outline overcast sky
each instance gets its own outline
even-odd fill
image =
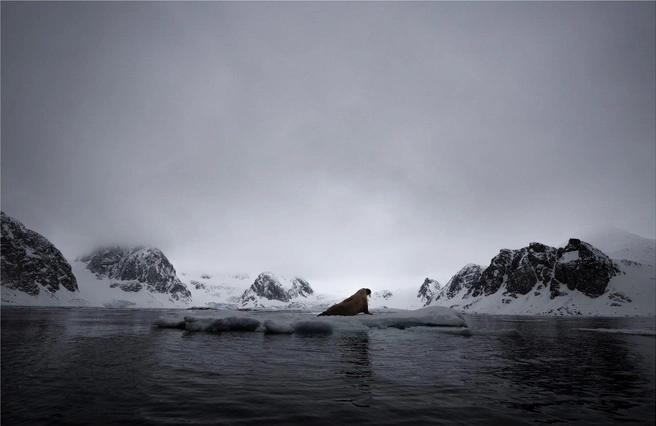
[[[520,248],[535,240],[555,246],[584,229],[612,225],[653,239],[656,235],[656,163],[655,4],[590,2],[254,3],[110,2],[2,3],[2,145],[1,170],[2,210],[48,238],[71,260],[98,245],[114,243],[158,246],[180,271],[242,272],[277,271],[340,287],[360,281],[374,289],[378,278],[419,287],[414,277],[432,277],[444,283],[466,263],[488,264],[501,248]]]

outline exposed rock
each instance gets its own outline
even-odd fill
[[[28,229],[21,223],[1,212],[1,284],[9,289],[21,291],[33,296],[37,296],[42,289],[51,292],[56,292],[62,287],[69,291],[78,291],[78,285],[69,263],[58,249],[48,240],[38,233]]]
[[[571,290],[578,290],[590,297],[598,297],[604,293],[611,278],[621,273],[620,269],[615,265],[611,259],[599,250],[589,244],[576,239],[570,239],[566,247],[558,249],[558,260],[555,270],[555,278],[560,282],[567,285],[567,288]]]
[[[199,289],[205,290],[206,288],[205,284],[197,281],[195,280],[191,280],[190,283],[192,285],[196,288],[194,289],[201,290]]]
[[[289,279],[283,277],[279,277],[269,272],[265,272],[258,275],[254,282],[249,289],[244,292],[241,298],[241,306],[257,306],[258,300],[260,299],[275,300],[283,302],[289,302],[293,299],[301,297],[306,297],[315,293],[308,282],[301,278],[296,277]]]
[[[132,282],[126,282],[112,283],[110,284],[110,288],[115,288],[117,287],[124,291],[129,292],[136,292],[140,291],[143,287],[143,286],[140,282],[136,281]]]
[[[570,290],[577,290],[589,297],[597,297],[604,293],[611,278],[621,273],[620,269],[603,253],[589,244],[576,239],[571,239],[566,247],[558,249],[534,242],[523,248],[516,250],[503,249],[491,260],[490,265],[481,272],[481,268],[476,265],[468,265],[451,278],[443,290],[435,299],[445,298],[450,299],[456,296],[464,288],[469,288],[463,299],[489,296],[503,289],[503,296],[507,296],[501,303],[508,304],[521,295],[526,295],[532,292],[536,296],[540,296],[542,288],[549,288],[551,300],[564,294],[563,284]]]
[[[156,248],[126,248],[114,246],[97,250],[91,254],[78,259],[86,265],[87,269],[94,273],[99,279],[105,277],[122,282],[110,284],[111,287],[118,287],[127,292],[139,292],[144,286],[149,292],[169,294],[172,299],[179,300],[189,299],[192,295],[185,285],[180,281],[173,266],[162,252]]]
[[[446,299],[450,299],[454,297],[464,289],[470,289],[480,280],[483,270],[481,266],[474,264],[469,264],[464,267],[450,279],[440,292],[435,296],[433,300]]]
[[[418,291],[417,296],[424,305],[427,306],[441,289],[439,282],[430,278],[426,278]]]

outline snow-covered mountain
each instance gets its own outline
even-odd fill
[[[607,238],[600,237],[596,241],[616,256],[619,252],[624,259],[612,259],[601,250],[587,242],[572,237],[564,247],[556,248],[533,242],[527,247],[517,250],[504,249],[492,259],[490,265],[486,267],[470,264],[457,273],[433,299],[429,305],[447,306],[465,312],[504,314],[545,314],[578,315],[654,315],[656,300],[654,262],[646,263],[648,254],[654,252],[654,240],[650,240],[617,230]]]
[[[613,227],[604,227],[585,231],[579,234],[578,238],[589,243],[599,249],[612,259],[619,260],[625,259],[640,263],[644,265],[654,265],[656,262],[656,240],[645,238],[635,234]]]
[[[422,308],[424,304],[418,295],[416,289],[412,288],[397,288],[389,290],[385,289],[381,290],[374,290],[372,287],[372,292],[368,304],[370,312],[374,312],[378,310],[393,309],[398,310],[417,309]]]
[[[196,307],[211,308],[238,309],[241,302],[241,297],[248,288],[252,284],[252,280],[249,274],[210,274],[206,273],[194,274],[184,272],[180,274],[180,278],[190,291],[192,295],[192,305]]]
[[[321,309],[327,302],[323,296],[316,294],[307,281],[301,278],[295,277],[290,278],[270,272],[264,272],[259,274],[253,283],[241,296],[239,307],[243,309],[273,309],[288,310],[292,309],[305,310]]]
[[[28,229],[20,222],[0,212],[1,234],[1,270],[2,302],[7,304],[16,303],[22,304],[24,300],[34,300],[46,305],[55,304],[61,300],[71,301],[79,297],[78,284],[69,263],[58,249],[47,239],[38,233]]]
[[[452,277],[442,289],[441,291],[434,295],[434,300],[449,299],[453,299],[458,294],[463,293],[467,294],[474,283],[478,282],[482,275],[484,269],[479,265],[469,263]],[[428,304],[434,303],[432,299]]]
[[[417,296],[423,304],[423,306],[427,306],[432,300],[440,291],[441,287],[438,281],[428,278],[426,278],[423,283],[420,287]]]
[[[395,280],[357,283],[372,290],[369,306],[371,311],[390,309],[417,309],[428,305],[445,306],[466,312],[506,314],[652,315],[656,315],[655,241],[613,228],[581,233],[585,238],[573,238],[557,249],[536,242],[517,250],[502,249],[487,267],[471,264],[464,266],[442,288],[437,281],[426,278],[417,292],[414,288],[386,289],[387,285],[404,284]],[[317,294],[306,280],[296,277],[290,278],[270,272],[232,275],[182,274],[180,279],[171,263],[161,251],[155,248],[110,247],[97,250],[69,264],[58,249],[41,235],[2,213],[2,304],[84,306],[182,308],[194,307],[235,309],[322,311],[352,294],[331,295]]]
[[[159,249],[151,247],[138,247],[130,248],[114,246],[99,249],[88,255],[83,256],[77,259],[74,265],[75,272],[80,278],[84,277],[84,295],[96,300],[100,297],[108,296],[107,289],[114,289],[111,300],[102,304],[111,305],[115,300],[117,304],[130,305],[131,302],[140,305],[145,302],[150,306],[185,306],[191,302],[191,293],[185,284],[180,281],[173,266],[166,257]],[[95,277],[95,282],[91,283],[89,272]]]

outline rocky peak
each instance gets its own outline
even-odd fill
[[[608,283],[612,277],[621,274],[620,270],[609,257],[599,250],[591,245],[580,240],[572,238],[565,247],[557,249],[557,262],[555,268],[555,278],[561,283],[566,284],[568,289],[573,290],[578,290],[590,297],[597,297],[604,293]]]
[[[78,291],[77,281],[68,262],[57,248],[48,240],[38,233],[28,229],[20,222],[0,212],[1,218],[1,284],[10,289],[22,291],[33,296],[38,295],[41,289],[51,292],[56,292],[62,287],[70,291]]]
[[[469,264],[452,278],[438,297],[452,298],[464,288],[469,288],[464,298],[469,297],[489,296],[503,289],[503,295],[515,298],[533,291],[537,295],[545,288],[549,289],[551,299],[563,294],[562,284],[571,290],[577,290],[590,297],[597,297],[604,293],[611,278],[620,273],[620,269],[602,252],[591,245],[578,239],[570,239],[566,247],[557,249],[540,243],[534,242],[523,248],[516,250],[502,249],[491,261],[489,266],[481,271],[480,267],[472,270]]]
[[[418,291],[417,296],[424,304],[426,307],[433,299],[441,289],[439,282],[430,278],[426,278]]]
[[[468,264],[452,277],[443,288],[435,297],[435,299],[447,298],[448,299],[453,297],[464,289],[470,290],[481,278],[483,271],[481,266],[474,264]]]
[[[284,302],[288,302],[299,297],[306,297],[314,293],[310,285],[306,280],[296,277],[289,279],[284,277],[280,277],[270,272],[265,272],[258,275],[251,287],[245,291],[241,298],[243,305],[257,301],[259,299],[276,300]]]
[[[86,263],[86,267],[99,278],[105,277],[122,282],[111,284],[119,287],[125,291],[139,291],[144,285],[150,292],[159,293],[168,293],[174,300],[187,299],[192,296],[187,288],[178,278],[174,267],[159,249],[139,247],[129,248],[114,246],[98,249],[89,255],[81,257],[79,261]]]

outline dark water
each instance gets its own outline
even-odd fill
[[[431,328],[369,330],[365,332],[335,332],[330,335],[269,335],[259,332],[195,333],[174,329],[155,329],[151,323],[168,312],[149,310],[2,308],[2,345],[1,350],[2,424],[279,424],[464,425],[569,423],[574,424],[655,424],[655,338],[651,336],[593,332],[577,328],[654,329],[654,319],[564,318],[467,316],[473,334],[469,337],[441,333]]]

